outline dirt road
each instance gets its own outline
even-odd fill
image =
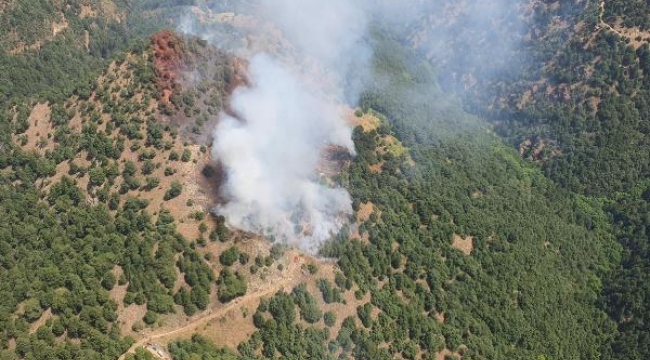
[[[125,360],[126,356],[135,352],[136,349],[143,346],[147,343],[157,340],[172,338],[176,338],[195,333],[200,327],[206,325],[212,320],[220,318],[233,310],[256,301],[261,298],[276,293],[284,288],[294,284],[300,280],[300,267],[298,263],[291,261],[285,276],[277,281],[266,281],[257,291],[249,293],[240,298],[234,300],[229,303],[220,309],[207,311],[199,317],[194,319],[181,327],[156,333],[155,332],[147,335],[133,344],[118,360]],[[292,254],[288,259],[293,259],[295,255]]]

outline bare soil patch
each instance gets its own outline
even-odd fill
[[[52,25],[52,36],[55,36],[60,33],[67,29],[69,26],[69,24],[67,20],[63,14],[61,14],[62,21],[58,22],[53,22]]]
[[[81,9],[80,12],[79,17],[83,19],[86,18],[92,18],[96,17],[96,12],[91,6],[87,5],[81,5]]]
[[[48,138],[48,134],[53,134],[53,129],[50,122],[51,110],[47,103],[40,103],[35,105],[28,119],[29,127],[25,133],[27,137],[27,142],[23,147],[24,149],[33,150],[44,150],[53,146],[53,141]],[[14,136],[15,141],[17,137]]]
[[[137,336],[138,334],[134,333],[132,329],[133,325],[137,322],[142,320],[147,310],[145,304],[141,305],[132,304],[126,308],[118,309],[118,323],[120,327],[121,334],[125,336]]]
[[[378,174],[382,172],[383,166],[386,163],[383,161],[380,162],[374,165],[369,165],[368,167],[371,172],[375,174]]]
[[[365,113],[360,117],[356,115],[354,110],[348,108],[347,113],[348,122],[354,126],[361,126],[364,132],[369,132],[378,128],[380,124],[379,119],[371,113]]]
[[[131,353],[148,342],[156,341],[157,344],[165,344],[176,339],[188,338],[197,333],[201,333],[209,335],[218,333],[210,331],[210,326],[217,324],[217,329],[232,329],[233,333],[228,335],[236,339],[245,337],[250,328],[244,326],[240,323],[230,323],[233,325],[225,325],[229,320],[238,320],[236,312],[243,308],[255,309],[261,298],[272,295],[281,290],[289,291],[300,282],[304,280],[304,274],[300,268],[301,262],[295,262],[296,257],[300,259],[301,255],[294,250],[287,252],[279,262],[284,266],[282,271],[278,271],[271,274],[262,282],[249,283],[249,291],[245,296],[236,299],[226,304],[213,303],[211,308],[185,320],[185,324],[174,324],[157,329],[147,329],[136,336],[140,339],[126,352]],[[219,344],[227,345],[222,342],[227,339],[212,335]],[[252,322],[252,318],[248,317],[242,321],[248,321]],[[120,356],[120,360],[124,359],[126,354]]]
[[[359,207],[359,209],[357,213],[357,222],[361,223],[367,221],[370,217],[375,211],[374,205],[371,201],[366,203],[362,203]]]
[[[472,249],[473,251],[473,237],[470,237],[464,238],[457,234],[454,234],[452,246],[466,255],[471,255]]]
[[[462,359],[462,355],[456,352],[457,353],[454,353],[447,349],[445,349],[442,351],[437,353],[436,356],[436,360],[446,360],[444,359],[448,356],[454,356],[458,359]]]
[[[50,308],[49,308],[45,311],[44,311],[40,318],[30,325],[30,334],[34,333],[50,319],[54,317]]]

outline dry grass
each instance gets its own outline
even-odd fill
[[[52,35],[53,37],[67,29],[69,26],[69,24],[67,20],[64,15],[64,14],[61,13],[61,21],[59,22],[53,22],[52,25]]]
[[[109,0],[100,0],[100,6],[102,14],[106,17],[120,24],[125,18],[126,14],[119,12],[117,7],[113,1]]]
[[[138,334],[134,333],[132,329],[133,325],[137,322],[142,320],[147,310],[146,305],[140,305],[132,304],[125,308],[118,308],[118,322],[120,329],[122,335],[127,336],[138,336]]]
[[[355,115],[355,111],[351,109],[347,109],[346,113],[347,113],[348,122],[354,126],[361,126],[364,132],[369,132],[378,128],[380,124],[380,120],[375,116],[371,113],[365,113],[360,117]]]
[[[9,54],[14,55],[18,55],[26,51],[39,51],[43,43],[39,40],[32,44],[20,44],[13,48],[8,51]]]
[[[295,258],[302,259],[300,254],[295,250],[287,252],[278,262],[284,266],[282,271],[275,269],[268,274],[265,280],[256,282],[249,282],[249,290],[246,295],[226,304],[221,304],[217,302],[213,302],[210,308],[189,318],[167,318],[159,329],[147,329],[136,337],[140,339],[131,347],[127,353],[131,353],[148,342],[155,341],[159,344],[166,344],[173,340],[188,338],[197,333],[203,334],[214,340],[221,345],[234,345],[235,341],[226,339],[215,335],[231,329],[229,336],[233,339],[244,339],[252,328],[243,324],[247,321],[252,322],[250,317],[244,318],[236,313],[244,308],[249,309],[256,308],[261,298],[271,296],[281,290],[289,291],[304,279],[305,274],[301,269],[301,261],[296,262]],[[232,322],[235,320],[241,320],[241,322]],[[214,332],[210,329],[216,327]],[[119,358],[124,359],[125,355]]]
[[[91,42],[90,34],[88,30],[84,30],[84,44],[87,51],[89,51]]]
[[[369,165],[368,167],[370,171],[374,174],[378,174],[382,172],[383,168],[383,165],[386,163],[383,161],[380,162],[374,165]]]
[[[25,149],[30,150],[35,150],[42,154],[45,149],[51,149],[54,145],[52,140],[48,138],[48,134],[52,134],[54,131],[50,121],[51,113],[51,109],[47,103],[39,103],[34,106],[28,118],[29,127],[24,134],[27,138],[27,143],[21,147]],[[14,141],[18,141],[16,136],[14,136]]]
[[[406,149],[399,140],[395,137],[391,135],[386,135],[379,138],[379,146],[377,150],[377,154],[382,155],[389,153],[395,157],[399,157],[407,153]],[[412,160],[409,156],[409,160],[413,161]]]
[[[96,12],[91,6],[87,5],[81,5],[81,9],[80,12],[79,17],[83,19],[86,18],[93,18],[97,16]]]
[[[454,234],[452,246],[466,255],[471,255],[472,249],[473,251],[473,237],[470,237],[464,238],[457,234]]]
[[[458,352],[454,353],[447,349],[445,349],[442,351],[437,353],[436,356],[436,360],[445,360],[445,357],[448,356],[454,356],[458,359],[462,359],[462,356]]]
[[[160,317],[159,328],[150,328],[138,333],[132,332],[133,325],[141,320],[146,312],[146,305],[136,305],[124,306],[123,301],[128,285],[116,285],[110,292],[110,296],[118,305],[118,323],[123,334],[134,337],[137,341],[130,351],[152,340],[164,344],[172,340],[189,337],[194,334],[199,333],[221,345],[233,348],[246,339],[255,331],[252,321],[252,315],[262,298],[271,296],[281,290],[290,291],[303,281],[325,311],[334,311],[337,315],[337,321],[331,330],[332,336],[336,335],[344,319],[349,316],[356,317],[356,307],[370,301],[369,293],[361,300],[354,299],[354,290],[342,293],[347,304],[325,304],[315,282],[320,278],[326,278],[333,282],[337,268],[332,262],[322,263],[315,259],[301,254],[296,250],[288,250],[285,255],[272,266],[264,269],[254,276],[247,272],[249,265],[234,265],[232,270],[239,271],[247,277],[248,294],[227,304],[220,304],[216,298],[216,287],[212,288],[211,302],[207,310],[190,317],[184,316],[181,308],[177,307],[177,314]],[[130,196],[148,200],[148,213],[156,216],[163,209],[169,210],[175,218],[178,231],[190,241],[200,236],[198,229],[200,222],[189,217],[194,213],[208,210],[215,199],[211,198],[213,189],[205,184],[206,180],[201,173],[203,166],[210,162],[209,153],[202,153],[198,145],[185,145],[180,138],[172,139],[168,134],[164,138],[173,144],[172,149],[180,154],[187,148],[191,153],[192,162],[168,161],[168,151],[157,152],[153,162],[161,165],[150,175],[160,178],[160,185],[150,191],[138,190],[121,197],[123,201]],[[234,244],[253,258],[258,255],[265,256],[269,254],[270,244],[266,239],[235,232],[234,239],[228,243],[211,242],[204,248],[198,249],[202,253],[212,253],[214,259],[225,249]],[[29,118],[30,126],[27,132],[28,142],[26,148],[37,149],[37,142],[40,134],[46,135],[54,131],[50,121],[51,110],[47,104],[37,104]],[[112,82],[107,75],[100,78],[98,84],[113,93],[112,88],[118,89],[129,85],[133,77],[126,63],[119,66],[112,64],[108,71],[117,77]],[[70,122],[70,127],[78,132],[89,119],[81,114],[84,107],[90,102],[100,114],[103,107],[95,95],[86,104],[74,97],[70,99],[71,107],[78,113]],[[124,152],[118,162],[121,171],[126,161],[132,161],[139,167],[138,152],[129,150],[134,141],[126,140]],[[57,165],[56,175],[40,184],[44,190],[68,174],[70,167],[68,161]],[[164,194],[174,180],[184,185],[181,195],[168,201],[163,200]],[[375,210],[373,203],[365,203],[358,214],[358,221],[366,221]],[[379,125],[379,120],[371,115],[365,115],[361,119],[364,129],[371,129]],[[312,276],[300,267],[307,262],[318,263],[319,272]],[[91,165],[83,151],[72,160],[80,166],[87,167]],[[86,174],[75,179],[80,187],[86,188],[90,177]],[[111,117],[103,115],[99,130],[104,131]],[[209,263],[216,275],[221,270],[221,266],[215,261]],[[164,171],[167,166],[177,170],[173,176],[165,176]],[[386,148],[398,144],[395,139],[384,139]],[[119,176],[110,191],[118,191],[122,180]],[[92,17],[95,10],[89,8],[82,11],[86,17]],[[175,288],[186,286],[180,273]],[[208,215],[204,221],[209,229],[215,227]],[[118,279],[123,271],[117,266],[112,271]],[[43,148],[53,147],[54,143],[49,138]],[[101,11],[105,10],[107,1],[102,1]],[[146,117],[143,111],[132,116]],[[148,110],[157,109],[153,101]],[[39,321],[48,321],[45,313]],[[112,136],[116,136],[119,130],[115,129]],[[321,322],[317,326],[326,326]]]
[[[623,18],[617,19],[613,25],[606,23],[603,18],[606,2],[602,0],[599,4],[599,13],[600,29],[606,29],[615,33],[621,37],[629,40],[630,45],[632,45],[635,50],[650,42],[650,31],[644,31],[637,27],[629,28],[623,26]]]
[[[161,181],[158,187],[149,191],[142,190],[132,191],[122,197],[123,202],[130,196],[148,200],[148,213],[156,215],[163,209],[168,209],[177,221],[177,228],[182,235],[191,240],[198,238],[200,234],[198,229],[200,222],[189,217],[196,212],[207,210],[210,200],[198,184],[202,167],[209,159],[207,155],[201,152],[198,145],[184,145],[179,137],[173,139],[169,134],[165,134],[165,140],[173,144],[172,149],[180,154],[186,149],[190,150],[192,160],[188,162],[176,161],[172,162],[168,160],[168,151],[157,152],[153,162],[159,165],[150,176],[158,177]],[[28,141],[22,148],[36,151],[42,154],[45,150],[54,148],[54,141],[46,136],[55,132],[51,122],[51,107],[47,104],[36,104],[28,118],[29,127],[24,135]],[[118,321],[123,334],[134,335],[131,329],[134,323],[141,320],[146,311],[146,306],[132,305],[124,308],[123,300],[127,287],[118,285],[111,290],[110,296],[118,305]],[[90,104],[101,114],[103,106],[94,94],[86,103],[75,97],[69,99],[67,108],[76,111],[76,115],[70,120],[69,125],[73,131],[80,132],[82,128],[89,120],[88,116],[82,115],[86,106]],[[115,81],[109,81],[107,76],[102,76],[98,82],[109,88],[114,88],[116,93],[131,82],[132,75],[127,62],[118,66],[112,64],[107,72],[116,75]],[[36,184],[44,191],[48,191],[52,184],[59,182],[63,176],[69,176],[70,162],[66,161],[57,165],[55,175]],[[139,152],[130,151],[133,141],[127,140],[121,158],[117,160],[121,171],[126,161],[133,161],[138,167],[143,164],[138,160]],[[163,201],[164,194],[175,180],[184,185],[181,195],[168,201]],[[86,159],[87,153],[82,151],[71,160],[79,166],[87,168],[93,164]],[[80,188],[87,189],[89,181],[89,174],[74,178]],[[102,120],[98,130],[104,131],[111,118],[106,114],[102,114]],[[117,192],[123,179],[119,176],[111,188],[111,192]],[[166,166],[175,169],[176,173],[171,176],[164,176]],[[118,279],[123,271],[117,266],[113,272]],[[90,190],[88,201],[92,203],[97,201]],[[135,116],[146,118],[145,110],[140,110]],[[179,276],[178,287],[185,285],[183,279]],[[112,136],[117,137],[120,129],[114,129]],[[155,100],[148,110],[156,109]],[[139,173],[140,180],[144,183],[145,177]],[[137,60],[130,56],[127,61]],[[16,142],[21,140],[15,137]],[[188,206],[191,200],[192,205]]]
[[[391,135],[380,135],[377,139],[378,145],[376,151],[377,156],[381,157],[386,154],[389,153],[395,157],[406,155],[406,162],[411,165],[415,165],[415,164],[408,154],[407,150],[397,138]],[[352,109],[347,109],[343,111],[347,114],[348,123],[354,126],[361,126],[364,132],[370,132],[379,128],[381,124],[381,120],[371,111],[358,116]],[[382,160],[373,165],[369,165],[369,170],[373,173],[377,174],[382,172],[385,161]]]
[[[359,207],[359,209],[357,213],[357,222],[360,223],[367,221],[370,217],[375,211],[374,205],[371,201],[366,203],[362,203]]]
[[[48,320],[53,318],[53,315],[51,309],[46,309],[48,310],[44,311],[40,318],[31,324],[30,323],[30,328],[29,333],[32,334],[36,332],[40,327],[44,325],[47,321]]]
[[[367,293],[362,299],[358,300],[354,297],[355,288],[341,293],[341,296],[345,303],[338,303],[326,304],[323,299],[320,290],[317,285],[318,279],[324,278],[334,283],[336,272],[340,270],[335,264],[329,263],[316,262],[318,267],[318,272],[314,275],[309,277],[305,282],[308,290],[316,300],[319,307],[324,313],[330,311],[336,314],[336,321],[329,329],[331,339],[335,338],[340,330],[343,322],[348,317],[353,317],[358,326],[362,326],[357,318],[357,307],[365,304],[370,301],[370,293]],[[322,321],[315,326],[322,328],[326,328]]]
[[[436,313],[435,316],[435,317],[439,324],[444,324],[446,317],[444,312],[440,313]]]

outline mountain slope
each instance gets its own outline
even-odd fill
[[[645,270],[650,262],[647,243],[648,161],[648,48],[644,16],[631,16],[627,3],[520,1],[498,12],[500,1],[480,5],[499,20],[484,23],[465,13],[476,2],[436,2],[423,18],[388,35],[379,25],[373,35],[375,82],[361,96],[354,135],[357,157],[336,169],[336,178],[351,191],[355,213],[348,228],[324,247],[321,260],[253,235],[226,228],[224,219],[208,212],[219,199],[220,167],[210,160],[211,130],[236,87],[246,85],[246,62],[198,40],[154,30],[171,25],[188,6],[213,20],[225,17],[213,13],[232,6],[226,1],[11,1],[0,4],[0,28],[9,35],[0,41],[0,222],[0,358],[111,359],[148,358],[165,344],[173,359],[200,357],[230,358],[481,359],[644,359],[648,356]],[[253,33],[254,18],[243,19],[251,47],[290,47],[280,35]],[[221,43],[242,41],[232,23],[204,24],[223,31]],[[151,350],[124,354],[143,344]],[[436,41],[436,31],[454,41]],[[475,118],[477,114],[491,120],[491,126]]]

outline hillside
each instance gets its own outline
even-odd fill
[[[647,292],[642,280],[645,275],[637,269],[646,268],[649,260],[645,253],[647,242],[643,234],[647,223],[642,220],[648,173],[648,140],[647,113],[650,36],[647,32],[648,17],[643,2],[616,1],[576,2],[536,4],[530,15],[536,21],[519,23],[520,31],[495,38],[507,44],[514,44],[501,57],[524,57],[521,67],[509,62],[508,72],[470,70],[471,83],[467,77],[449,80],[446,84],[465,100],[466,108],[491,120],[497,132],[519,150],[521,156],[540,165],[545,174],[562,187],[584,195],[599,197],[615,226],[613,231],[625,248],[621,267],[604,282],[605,286],[601,303],[618,323],[621,333],[610,349],[604,351],[607,357],[624,359],[648,357],[646,315],[643,309]],[[451,74],[467,69],[467,57],[492,55],[491,49],[479,49],[475,52],[451,54],[449,65],[443,65],[442,73]],[[453,70],[455,64],[461,64],[461,69]]]
[[[316,280],[334,282],[336,271],[332,263],[315,266],[316,260],[256,236],[224,228],[223,220],[208,213],[217,199],[218,169],[207,151],[205,129],[212,125],[212,115],[227,109],[229,92],[245,81],[240,60],[196,40],[186,40],[166,30],[152,37],[150,47],[121,54],[84,93],[78,92],[61,103],[33,102],[8,109],[3,126],[10,131],[3,149],[4,214],[3,293],[3,356],[37,357],[66,356],[72,358],[118,358],[137,340],[175,338],[166,334],[189,335],[226,326],[244,326],[245,319],[232,316],[235,309],[255,308],[260,298],[305,282],[316,290]],[[253,330],[252,322],[239,336],[242,342]],[[195,71],[213,81],[194,82]],[[346,295],[350,305],[358,301]],[[30,268],[45,269],[31,274]],[[209,59],[209,67],[199,65]]]
[[[294,13],[292,1],[279,1],[274,9],[257,1],[42,0],[0,2],[0,170],[0,359],[360,359],[646,359],[650,354],[647,272],[650,256],[647,235],[650,194],[647,114],[650,36],[644,1],[456,1],[414,2],[412,10],[384,1],[360,4],[307,2]],[[237,200],[232,178],[265,196],[243,204],[244,220],[266,228],[245,231],[223,206]],[[280,197],[304,186],[309,194],[277,217],[294,228],[278,230],[272,222],[258,222]],[[312,242],[314,224],[334,222],[330,240]],[[343,210],[328,219],[329,212],[313,212],[313,204]],[[259,118],[263,136],[244,137]],[[223,158],[223,144],[237,146],[230,159]],[[349,213],[326,194],[348,201]],[[233,172],[233,161],[243,163],[244,175]],[[253,159],[256,152],[285,156]],[[316,163],[312,170],[286,164]],[[282,236],[296,234],[290,247]],[[322,16],[302,19],[300,11]],[[274,177],[284,171],[299,175]]]

